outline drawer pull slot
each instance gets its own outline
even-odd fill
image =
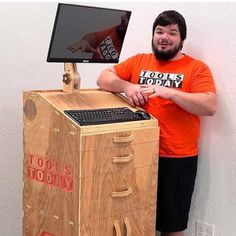
[[[131,155],[125,156],[117,156],[112,158],[112,162],[115,163],[127,163],[131,161],[132,161],[133,157],[132,153]]]
[[[124,222],[126,230],[126,236],[131,236],[132,234],[131,226],[129,221],[128,217],[124,217]]]
[[[132,188],[130,188],[124,191],[116,192],[112,192],[111,194],[112,198],[118,198],[127,197],[132,194]]]
[[[116,236],[121,236],[121,231],[118,220],[114,220],[114,226],[116,234]]]
[[[113,143],[123,144],[132,142],[133,140],[134,142],[134,135],[129,135],[131,136],[119,137],[113,137]]]

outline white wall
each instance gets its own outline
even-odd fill
[[[188,34],[183,51],[206,62],[210,67],[214,75],[218,92],[218,110],[216,116],[202,118],[202,135],[200,145],[199,169],[193,199],[187,236],[195,236],[195,224],[197,220],[215,225],[215,236],[235,236],[236,204],[236,164],[234,150],[236,142],[236,85],[235,81],[236,69],[235,63],[236,47],[236,25],[235,21],[236,3],[191,2],[187,3],[167,2],[113,2],[95,3],[90,2],[85,4],[122,9],[132,10],[133,14],[122,54],[121,60],[140,52],[150,52],[150,45],[152,24],[157,14],[166,9],[175,9],[185,16],[188,26]],[[0,235],[13,236],[21,236],[22,220],[22,162],[23,158],[22,127],[22,91],[34,89],[54,89],[62,87],[63,64],[57,63],[46,63],[46,57],[57,5],[55,2],[29,3],[6,3],[0,2],[0,9],[0,92],[0,103],[1,107],[0,126]],[[77,64],[82,77],[82,87],[95,87],[95,81],[101,70],[108,66],[100,64]]]

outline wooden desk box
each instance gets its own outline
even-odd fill
[[[61,91],[36,91],[24,92],[24,176],[23,205],[24,209],[23,236],[114,236],[155,236],[155,229],[156,196],[158,161],[158,144],[159,130],[156,119],[111,124],[80,126],[64,114],[64,109],[89,109],[127,106],[132,109],[121,96],[95,89],[93,90],[82,90],[78,93],[68,94]]]

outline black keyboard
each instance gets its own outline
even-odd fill
[[[109,108],[101,109],[81,110],[65,110],[64,113],[77,122],[80,126],[91,125],[107,124],[112,123],[124,122],[135,121],[144,120],[144,118],[140,116],[128,108],[126,107],[122,107],[118,108]]]

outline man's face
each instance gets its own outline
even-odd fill
[[[179,29],[177,24],[170,24],[172,25],[162,26],[157,25],[156,29],[155,27],[153,38],[152,41],[152,49],[154,54],[157,59],[162,60],[169,60],[174,58],[180,51],[182,47],[182,43],[183,43],[181,39]]]

